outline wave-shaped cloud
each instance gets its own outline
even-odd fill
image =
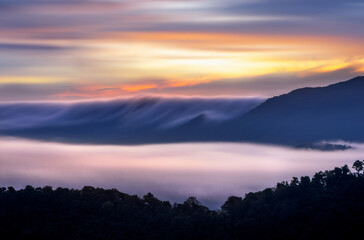
[[[139,98],[122,99],[106,101],[64,103],[6,103],[0,104],[0,135],[17,136],[32,138],[82,142],[105,143],[134,143],[175,141],[184,140],[186,127],[199,123],[201,127],[226,122],[241,116],[261,103],[264,99],[250,98],[173,98],[138,97]],[[193,137],[189,139],[194,141]]]

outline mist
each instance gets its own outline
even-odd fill
[[[289,181],[295,176],[299,177],[305,175],[312,176],[315,172],[329,169],[346,164],[351,166],[355,159],[364,159],[364,145],[350,144],[355,148],[344,151],[326,152],[310,150],[300,150],[289,148],[265,145],[234,143],[200,143],[160,144],[136,146],[88,145],[67,144],[33,141],[15,138],[0,138],[0,185],[21,188],[27,185],[40,186],[50,185],[56,187],[81,188],[86,185],[107,188],[115,188],[123,192],[142,196],[150,191],[160,199],[181,202],[191,196],[196,196],[203,204],[216,209],[220,207],[229,195],[242,196],[246,193],[262,190],[268,187],[274,187],[276,182]]]
[[[208,126],[231,120],[240,116],[249,111],[264,101],[264,99],[254,98],[168,98],[146,97],[139,97],[135,98],[111,100],[107,101],[76,102],[66,103],[0,103],[0,135],[11,136],[17,136],[37,139],[70,142],[76,142],[97,143],[101,144],[110,143],[126,144],[131,143],[146,143],[176,141],[183,140],[184,131],[170,133],[169,140],[159,136],[165,136],[170,130],[182,128],[199,120],[202,126]]]

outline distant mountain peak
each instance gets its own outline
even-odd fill
[[[335,87],[340,86],[338,87],[344,86],[355,87],[359,86],[364,87],[364,76],[358,76],[356,77],[346,81],[339,82],[335,84],[330,85],[327,87]]]
[[[350,80],[330,85],[325,87],[305,88],[297,89],[289,93],[269,99],[251,111],[243,115],[240,121],[240,131],[243,139],[247,139],[251,141],[262,141],[270,143],[278,143],[291,145],[302,144],[310,144],[317,141],[334,141],[338,140],[353,141],[364,141],[364,107],[364,76],[359,76]]]

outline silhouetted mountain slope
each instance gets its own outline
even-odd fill
[[[274,143],[294,145],[308,143],[323,140],[333,140],[364,141],[364,77],[358,77],[351,80],[324,87],[298,89],[286,94],[268,99],[262,104],[241,117],[233,122],[236,127],[242,140]]]
[[[224,141],[228,142],[239,141],[278,144],[294,146],[309,146],[318,141],[327,140],[364,141],[364,77],[358,77],[351,80],[324,87],[298,89],[286,94],[268,99],[264,102],[260,99],[179,99],[145,98],[100,102],[90,102],[67,104],[44,104],[38,103],[28,104],[22,103],[0,104],[0,135],[69,142],[75,142],[105,144],[135,144],[177,142],[216,141]]]

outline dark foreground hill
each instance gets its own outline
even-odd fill
[[[85,187],[81,190],[58,188],[54,191],[51,187],[35,188],[29,186],[17,191],[11,187],[7,188],[0,188],[0,239],[159,239],[306,239],[364,239],[364,178],[363,167],[364,161],[355,161],[354,166],[354,173],[346,166],[329,171],[319,172],[312,177],[293,178],[290,183],[286,182],[279,183],[273,188],[269,188],[259,192],[246,194],[244,198],[230,196],[219,211],[212,211],[200,204],[196,198],[191,197],[181,204],[174,204],[156,199],[152,194],[148,194],[141,198],[122,193],[114,189],[108,190],[90,187]]]

